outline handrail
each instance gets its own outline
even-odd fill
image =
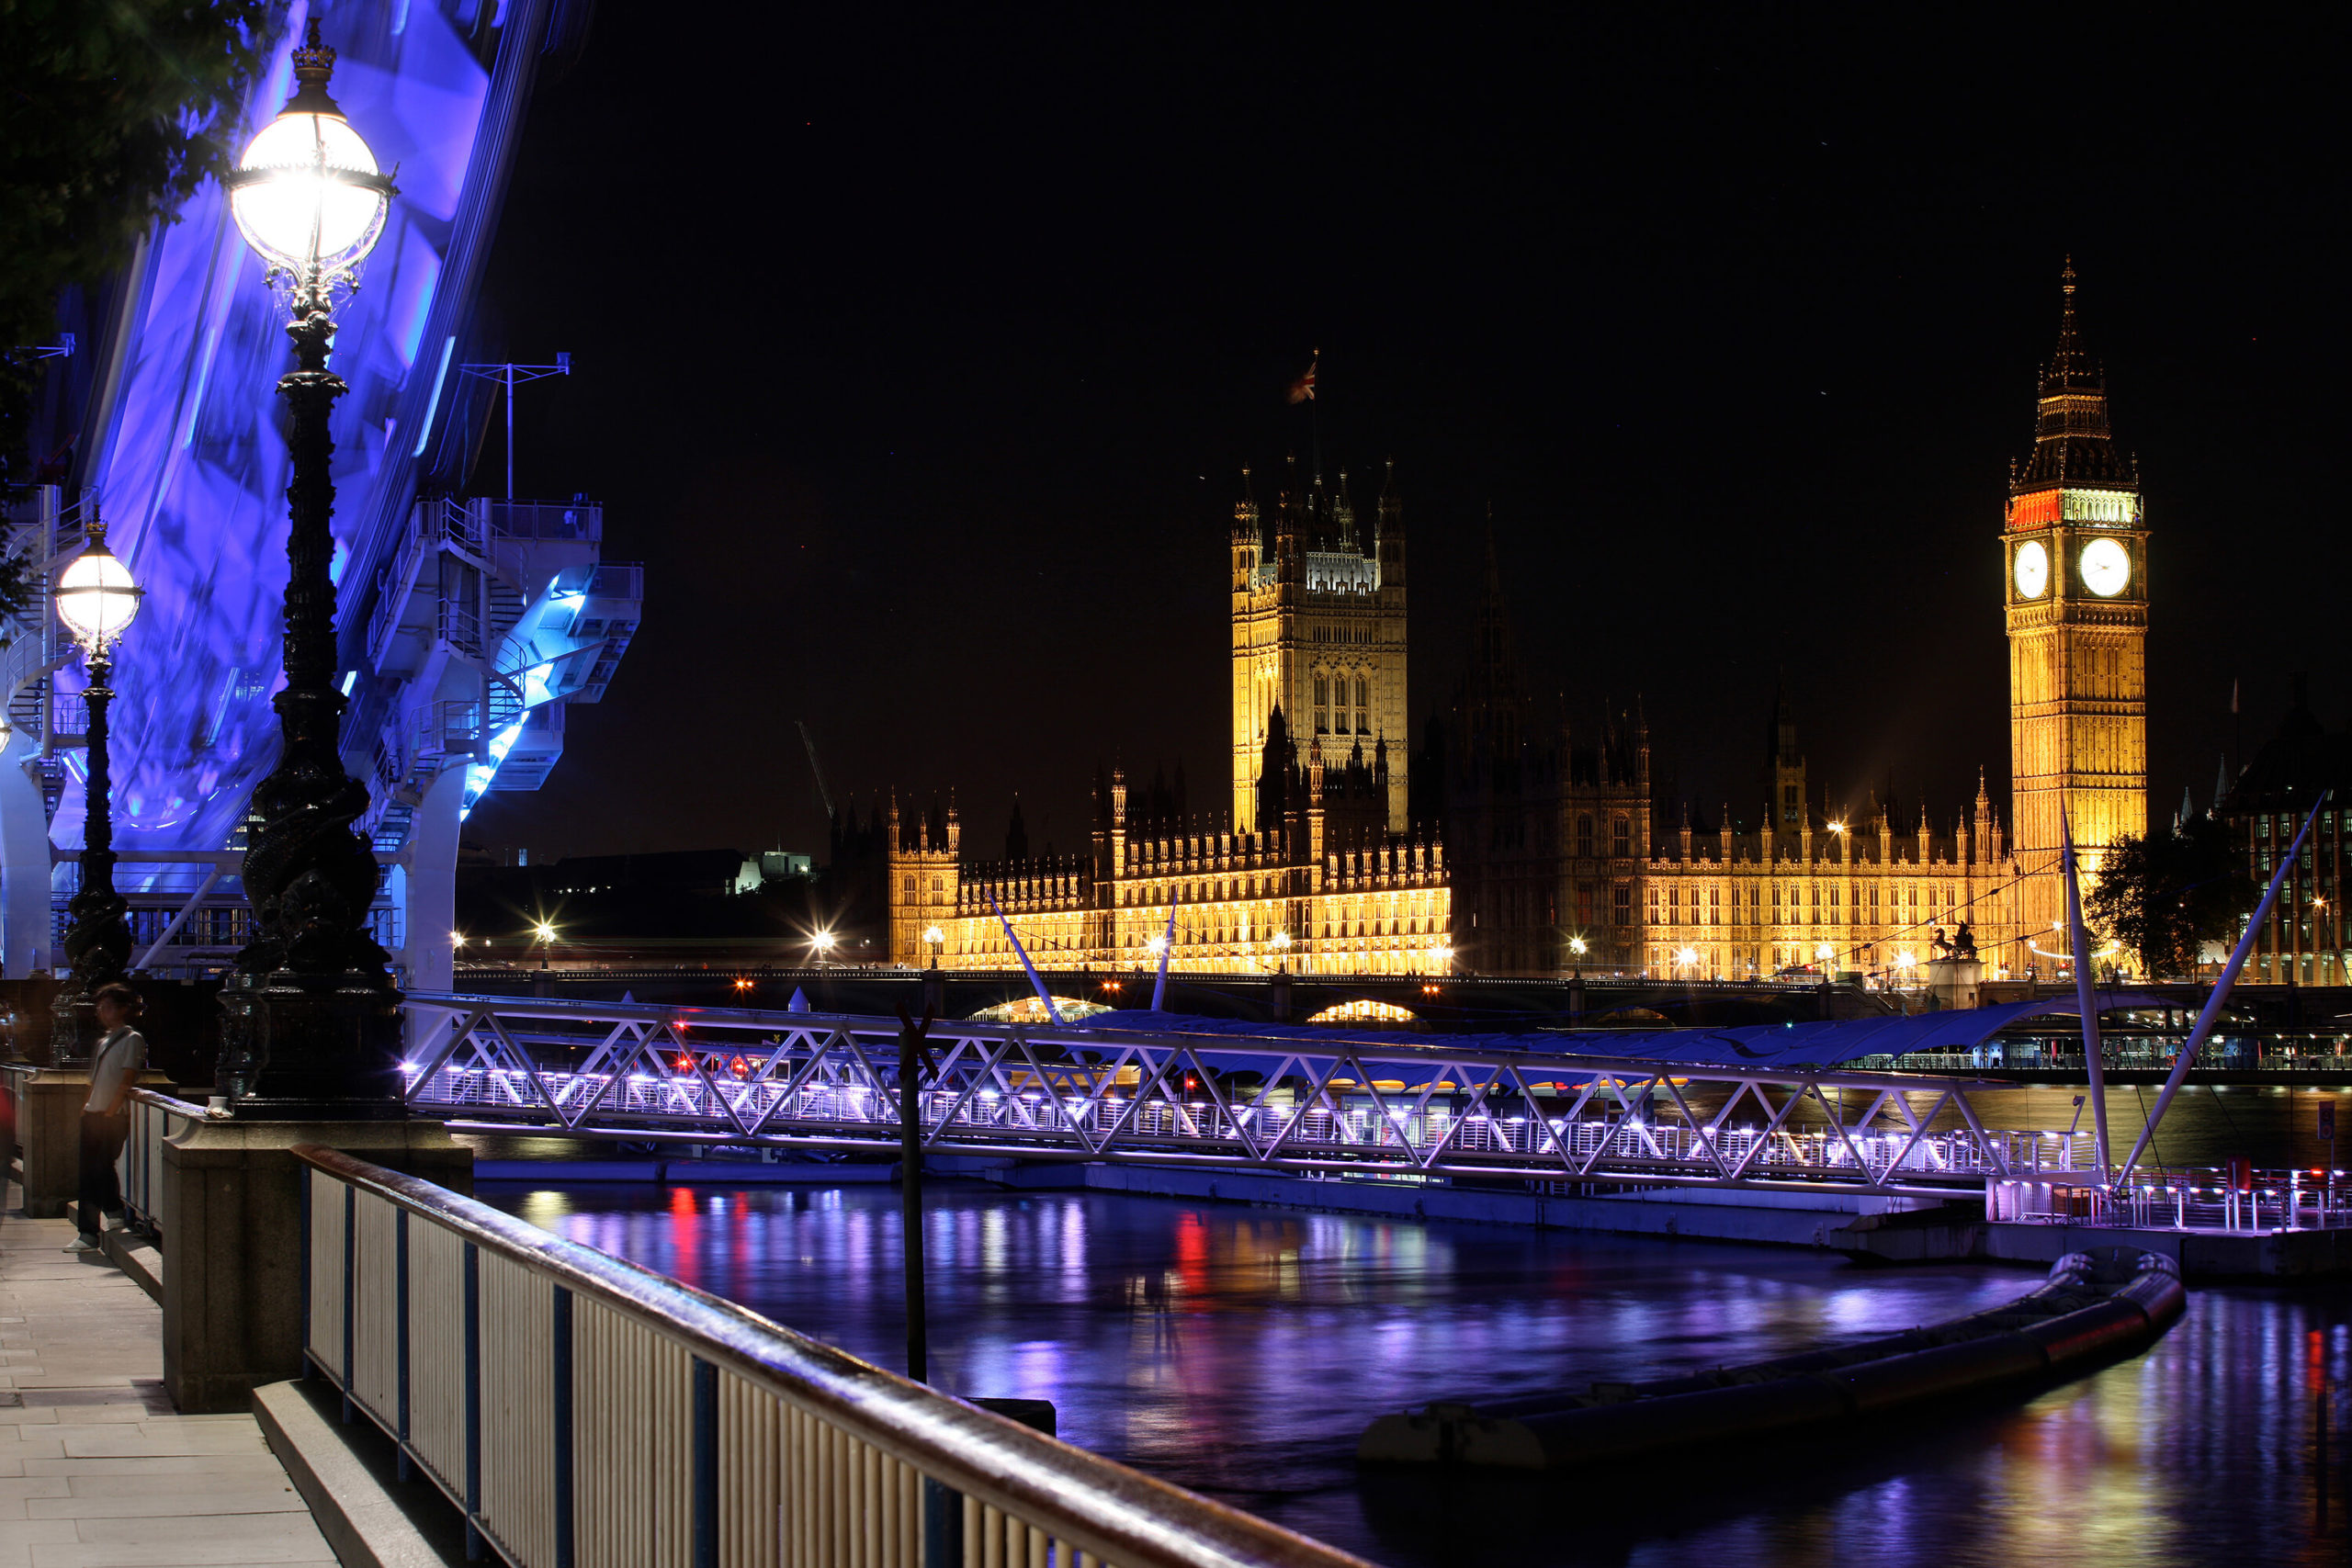
[[[1668,1073],[1828,1088],[1917,1089],[1918,1074],[1754,1064],[1704,1063],[1558,1050],[1497,1049],[1487,1038],[1334,1032],[1323,1037],[1236,1032],[1214,1033],[1092,1027],[1083,1020],[1059,1025],[997,1023],[966,1020],[944,1026],[959,1037],[1041,1044],[1172,1046],[1216,1055],[1265,1055],[1318,1058],[1362,1055],[1383,1062],[1426,1062],[1437,1066],[1462,1061],[1507,1065],[1546,1072],[1627,1074]],[[504,1018],[592,1021],[683,1021],[694,1027],[801,1032],[838,1030],[896,1039],[900,1025],[894,1018],[829,1011],[800,1012],[687,1004],[617,1002],[555,998],[412,991],[403,995],[404,1007],[492,1010]],[[1939,1074],[1934,1088],[1991,1089],[2015,1087],[1996,1078],[1961,1079]]]
[[[133,1089],[129,1096],[131,1100],[162,1109],[173,1114],[190,1119],[204,1120],[209,1115],[207,1107],[149,1089]]]
[[[162,1147],[180,1122],[207,1120],[207,1108],[157,1091],[133,1088],[127,1107],[130,1123],[117,1168],[129,1225],[160,1235],[161,1213],[160,1202]]]
[[[548,1233],[442,1187],[309,1144],[291,1151],[310,1169],[493,1254],[554,1285],[562,1303],[554,1340],[568,1359],[572,1334],[568,1291],[692,1353],[698,1424],[703,1411],[700,1364],[709,1364],[834,1430],[1023,1525],[1046,1532],[1097,1562],[1120,1568],[1370,1568],[1351,1555],[1035,1432],[771,1322],[758,1314],[594,1249]],[[365,1279],[356,1263],[366,1246],[343,1228],[356,1211],[343,1208],[342,1289],[306,1285],[306,1301],[341,1303],[345,1397],[361,1398],[349,1371],[354,1318],[411,1322],[409,1303],[394,1307],[360,1292],[392,1279]],[[696,1562],[707,1534],[715,1563],[718,1530],[736,1527],[775,1540],[774,1519],[705,1520],[720,1506],[718,1459],[705,1481],[699,1434],[696,1459]],[[571,1387],[559,1373],[553,1391],[555,1424],[578,1423],[578,1405],[607,1396],[603,1381],[582,1379]],[[862,1529],[871,1554],[877,1508],[895,1511],[868,1475],[865,1491],[829,1506],[868,1516],[848,1526],[853,1540]],[[558,1499],[584,1496],[602,1481],[621,1488],[629,1478],[558,1473]],[[760,1461],[780,1472],[787,1509],[806,1477],[772,1450]],[[939,1568],[920,1535],[912,1542],[896,1529],[900,1562]],[[552,1438],[559,1471],[580,1458],[568,1431]],[[406,1288],[413,1276],[406,1257],[408,1224],[399,1224],[402,1258],[396,1278]],[[621,1461],[631,1471],[669,1434],[646,1434],[647,1449]],[[470,1362],[488,1325],[467,1327]],[[311,1330],[311,1357],[332,1379],[339,1370],[324,1361]],[[573,1523],[559,1512],[557,1539],[568,1543]],[[722,1441],[713,1416],[708,1441]]]

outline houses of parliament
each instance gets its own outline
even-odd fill
[[[1171,967],[1195,973],[1588,975],[1738,980],[1797,970],[1901,977],[1965,924],[1990,976],[2053,973],[2064,899],[2058,873],[2062,813],[2091,868],[2101,847],[2146,829],[2146,536],[2137,467],[2113,442],[2102,370],[2078,340],[2072,265],[2064,272],[2059,343],[2041,375],[2034,446],[2012,470],[1996,556],[2010,655],[2012,796],[2005,818],[1979,777],[1971,811],[1956,821],[1901,820],[1879,803],[1849,820],[1826,810],[1786,703],[1777,704],[1762,736],[1752,828],[1665,808],[1654,795],[1649,733],[1638,707],[1579,730],[1533,692],[1516,650],[1491,540],[1468,673],[1415,747],[1407,747],[1407,525],[1394,472],[1384,472],[1370,507],[1357,504],[1350,478],[1286,471],[1265,501],[1247,472],[1230,535],[1232,745],[1229,809],[1217,831],[1203,831],[1177,780],[1100,773],[1091,846],[1075,857],[1029,858],[1016,828],[1002,861],[967,859],[954,807],[888,808],[884,833],[892,960],[969,969],[1019,966],[1008,927],[1040,969],[1141,970],[1172,943]]]

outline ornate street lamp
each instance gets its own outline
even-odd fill
[[[939,955],[944,941],[944,934],[939,926],[933,924],[927,927],[922,935],[922,939],[929,948],[931,956],[930,967],[935,971],[939,966]]]
[[[1573,978],[1581,980],[1581,962],[1589,950],[1586,940],[1579,935],[1569,938],[1568,947],[1572,956],[1574,967]]]
[[[58,615],[84,653],[87,684],[85,814],[79,889],[67,906],[72,921],[62,942],[72,977],[69,987],[52,999],[52,1061],[60,1065],[86,1063],[96,1035],[92,996],[100,987],[123,978],[133,942],[124,918],[128,906],[114,886],[111,840],[108,715],[113,648],[135,616],[142,595],[123,562],[106,547],[104,522],[94,513],[85,527],[86,547],[61,572],[53,595]]]
[[[255,929],[223,991],[222,1086],[241,1116],[360,1118],[401,1114],[399,994],[367,923],[379,875],[370,846],[353,829],[369,803],[366,786],[345,775],[337,744],[345,699],[334,684],[335,662],[331,410],[347,386],[328,369],[334,294],[351,289],[356,269],[381,234],[394,186],[327,92],[336,53],[321,42],[317,17],[291,61],[299,89],[274,121],[256,135],[225,181],[232,214],[285,304],[297,367],[277,382],[288,406],[289,579],[284,601],[284,687],[274,699],[282,729],[278,764],[257,788],[242,877]]]
[[[1287,931],[1278,931],[1272,939],[1272,944],[1275,950],[1277,960],[1277,973],[1286,972],[1286,961],[1288,951],[1293,944],[1293,940]]]

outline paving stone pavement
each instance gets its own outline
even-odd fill
[[[160,1309],[137,1284],[97,1255],[67,1255],[74,1233],[70,1221],[28,1219],[12,1188],[0,1213],[0,1568],[179,1568],[183,1565],[333,1563],[336,1559],[251,1415],[182,1416],[172,1412],[161,1388]]]

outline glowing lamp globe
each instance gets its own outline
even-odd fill
[[[336,54],[319,40],[319,22],[311,19],[307,45],[293,51],[293,70],[300,85],[280,114],[254,138],[226,182],[232,215],[248,243],[273,266],[307,282],[345,274],[368,254],[382,232],[394,186],[325,89]]]
[[[143,591],[136,586],[125,564],[105,546],[103,526],[92,528],[90,544],[62,571],[54,594],[58,615],[78,644],[87,649],[103,650],[114,645],[135,616]]]

